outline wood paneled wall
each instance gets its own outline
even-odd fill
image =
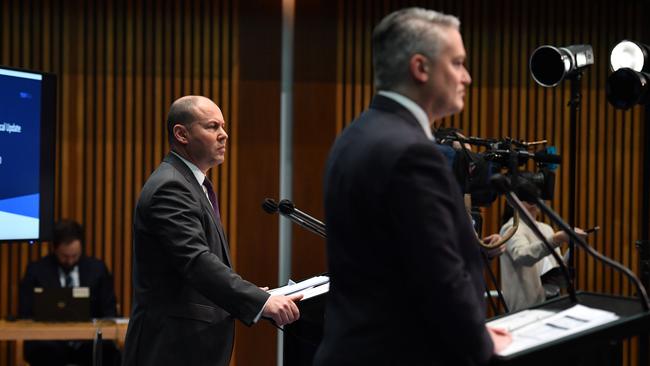
[[[570,204],[575,204],[577,225],[585,228],[599,225],[602,229],[589,241],[598,250],[637,271],[637,256],[634,244],[640,234],[641,225],[642,157],[645,135],[641,106],[624,113],[614,109],[605,100],[605,85],[608,74],[609,51],[619,41],[626,38],[646,41],[649,35],[643,14],[648,11],[648,3],[643,1],[612,2],[608,1],[564,1],[526,2],[510,0],[490,1],[341,1],[339,46],[340,112],[337,117],[337,126],[344,126],[366,108],[373,93],[370,38],[372,28],[386,13],[407,6],[422,6],[458,16],[461,21],[461,31],[468,54],[467,67],[473,78],[463,113],[436,122],[437,126],[461,128],[466,135],[493,138],[511,137],[528,141],[546,139],[558,149],[563,158],[556,182],[555,200],[550,204],[568,221]],[[577,124],[577,142],[570,141],[569,124],[569,81],[555,88],[542,88],[535,83],[529,73],[528,61],[533,49],[546,44],[560,46],[580,43],[592,44],[595,55],[595,64],[584,72],[582,83],[581,117]],[[632,294],[632,289],[622,276],[595,263],[580,251],[577,264],[578,288],[585,290]],[[486,232],[498,232],[502,205],[497,204],[485,212]],[[577,196],[572,197],[569,179],[571,166],[569,151],[572,144],[577,148],[576,178]]]
[[[366,108],[373,93],[371,54],[371,29],[385,15],[394,10],[408,6],[422,6],[458,16],[461,21],[461,31],[468,54],[467,67],[473,78],[463,113],[436,122],[436,126],[461,128],[465,135],[494,138],[510,137],[529,141],[547,139],[563,157],[556,181],[555,198],[550,205],[569,222],[572,205],[575,210],[575,224],[583,229],[599,225],[602,229],[587,240],[595,249],[639,273],[638,253],[634,246],[636,240],[642,239],[642,228],[650,223],[642,222],[641,202],[643,189],[647,189],[648,182],[643,182],[643,148],[647,141],[644,112],[640,106],[626,112],[613,109],[605,99],[605,83],[610,72],[608,66],[610,51],[617,42],[625,38],[650,42],[650,34],[645,16],[650,8],[647,1],[528,1],[506,0],[476,1],[339,1],[338,88],[338,109],[336,125],[339,130]],[[595,64],[586,70],[581,83],[582,99],[576,141],[571,141],[568,103],[570,95],[568,80],[558,87],[549,89],[536,85],[529,73],[528,60],[534,49],[545,44],[562,46],[581,43],[592,44],[595,55]],[[576,265],[577,289],[633,296],[635,292],[632,285],[621,274],[596,262],[582,251],[578,251]],[[484,233],[498,232],[504,203],[500,200],[484,212]],[[634,347],[626,344],[625,364],[636,364]],[[571,145],[576,146],[577,160],[574,168],[569,157]],[[575,197],[570,182],[570,169],[576,169]],[[492,270],[498,275],[498,261],[494,260]]]
[[[131,310],[131,223],[133,206],[143,182],[168,150],[163,122],[168,106],[175,97],[191,93],[208,95],[221,106],[229,126],[230,144],[226,162],[210,176],[219,188],[220,202],[238,271],[257,284],[275,286],[277,277],[277,217],[268,216],[258,207],[264,197],[278,198],[279,136],[281,3],[277,0],[242,1],[222,0],[153,1],[7,0],[0,3],[0,65],[44,70],[59,74],[59,103],[57,135],[56,217],[77,219],[86,226],[87,253],[104,259],[115,276],[116,290],[123,315]],[[612,46],[624,37],[649,42],[650,36],[643,17],[649,10],[647,1],[590,1],[446,0],[436,1],[358,0],[354,1],[296,0],[294,115],[294,203],[305,211],[322,218],[322,174],[327,152],[337,133],[367,106],[373,94],[370,36],[373,26],[388,12],[408,5],[418,5],[458,15],[468,55],[467,66],[473,78],[464,112],[436,123],[461,128],[468,136],[509,137],[531,140],[546,138],[564,157],[558,176],[553,206],[567,219],[571,203],[575,204],[578,227],[601,226],[601,231],[589,240],[596,249],[638,271],[634,241],[640,239],[643,175],[642,148],[646,139],[642,111],[638,107],[628,112],[615,111],[605,100],[608,55]],[[585,71],[582,83],[582,112],[578,127],[577,197],[570,197],[568,151],[572,143],[569,139],[568,83],[550,90],[537,86],[528,73],[528,57],[539,44],[565,45],[589,42],[594,48],[597,63]],[[17,284],[27,263],[48,252],[45,244],[12,243],[0,245],[0,317],[17,313]],[[238,327],[235,361],[238,365],[272,364],[275,359],[275,329],[264,323],[251,328]],[[293,277],[299,279],[326,270],[324,241],[298,228],[294,230]],[[632,294],[631,288],[621,276],[578,253],[577,286],[585,290]],[[497,232],[502,206],[502,201],[485,211],[485,232]],[[8,343],[0,343],[0,365],[12,363]]]
[[[46,71],[58,74],[58,98],[55,209],[56,218],[72,218],[82,223],[86,231],[86,254],[103,259],[113,274],[120,313],[127,317],[131,309],[131,264],[132,214],[141,186],[168,150],[165,122],[168,107],[174,99],[187,94],[201,94],[211,98],[223,109],[231,142],[226,162],[211,173],[211,179],[217,184],[226,230],[233,234],[236,215],[234,211],[238,129],[236,111],[237,96],[236,41],[236,2],[228,1],[64,1],[54,0],[32,1],[9,1],[0,4],[0,65]],[[17,286],[28,261],[37,259],[48,251],[48,244],[9,243],[0,245],[0,317],[17,314]],[[9,345],[4,341],[0,346],[0,364],[13,364]],[[237,253],[236,239],[232,241],[233,255]]]

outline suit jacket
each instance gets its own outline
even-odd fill
[[[112,276],[103,262],[91,257],[82,256],[78,262],[79,270],[79,278],[81,287],[90,287],[90,296],[91,316],[95,318],[116,317],[116,301]],[[47,287],[52,288],[61,287],[58,270],[59,266],[55,254],[50,254],[37,261],[29,264],[19,288],[19,318],[33,318],[33,308],[34,302],[33,287]]]
[[[208,199],[189,167],[171,152],[148,179],[143,188],[135,209],[134,219],[133,272],[134,301],[127,333],[124,352],[124,365],[228,365],[233,345],[235,317],[249,326],[261,310],[269,295],[253,284],[244,280],[231,269],[227,241],[220,223],[215,217]]]
[[[323,340],[316,354],[315,365],[481,365],[487,363],[494,348],[485,327],[484,287],[480,254],[468,215],[464,208],[460,190],[444,158],[411,113],[393,100],[379,95],[374,98],[370,107],[337,138],[328,158],[324,183],[328,265],[331,281],[326,308]]]
[[[555,260],[548,251],[543,243],[525,223],[520,222],[516,232],[508,241],[506,253],[500,257],[501,279],[501,288],[510,312],[520,310],[545,301],[545,293],[541,279],[544,260],[548,255],[553,266],[559,266]],[[551,239],[554,233],[552,227],[545,223],[538,222],[539,229],[552,245],[556,245],[556,251],[561,257],[562,253],[555,243]],[[512,227],[514,219],[510,219],[501,229],[502,235]]]

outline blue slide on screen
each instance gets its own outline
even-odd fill
[[[40,74],[6,70],[0,70],[0,139],[0,237],[6,239],[16,239],[39,238],[39,188],[40,154],[41,82],[42,78]]]

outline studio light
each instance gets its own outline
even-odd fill
[[[623,68],[629,68],[637,72],[646,71],[650,71],[648,56],[649,54],[649,49],[647,45],[637,42],[629,40],[623,40],[616,45],[612,50],[610,56],[610,66],[613,72]]]
[[[610,56],[610,66],[613,72],[607,79],[606,88],[606,93],[607,99],[615,108],[622,109],[628,109],[637,104],[647,104],[650,100],[650,93],[648,92],[650,79],[650,61],[648,57],[650,49],[647,45],[631,40],[623,40],[616,45],[612,50]]]
[[[637,104],[644,104],[649,101],[648,84],[650,77],[648,73],[636,71],[630,68],[620,68],[609,76],[606,85],[606,95],[608,100],[615,108],[622,109],[628,109]]]
[[[565,79],[580,74],[582,69],[594,63],[594,55],[591,45],[574,45],[563,47],[556,47],[548,45],[544,45],[537,48],[532,54],[530,58],[529,65],[532,77],[539,84],[544,87],[552,87],[556,86]]]

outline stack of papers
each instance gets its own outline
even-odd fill
[[[295,295],[302,294],[303,296],[302,301],[319,295],[328,292],[329,288],[329,276],[317,276],[297,283],[290,282],[290,284],[285,286],[269,290],[268,292],[272,295]]]
[[[508,329],[512,334],[513,342],[497,355],[508,356],[524,350],[566,337],[616,320],[618,316],[611,312],[584,306],[578,304],[566,310],[557,313],[541,310],[529,310],[516,313],[487,323],[490,327]]]

